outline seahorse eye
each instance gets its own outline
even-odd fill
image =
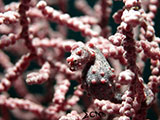
[[[138,11],[140,8],[140,6],[137,6],[133,7],[133,10]]]
[[[73,61],[74,65],[77,65],[78,64],[78,60],[76,59],[74,60]]]

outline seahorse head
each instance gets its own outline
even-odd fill
[[[79,69],[82,69],[85,64],[87,63],[90,56],[90,54],[86,47],[82,42],[79,42],[75,44],[72,46],[71,52],[71,56],[67,58],[67,61],[69,66],[72,71],[75,71]]]

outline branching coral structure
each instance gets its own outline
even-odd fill
[[[85,0],[23,0],[6,2],[6,1],[0,0],[0,120],[151,120],[160,119],[160,109],[158,101],[158,97],[160,82],[160,38],[156,35],[156,31],[154,27],[156,16],[158,12],[159,0],[97,0],[93,1]],[[112,32],[111,17],[117,26],[115,32]],[[152,118],[146,113],[151,109],[155,114],[156,118]],[[116,7],[117,3],[121,4],[121,8],[116,11],[112,9]],[[79,11],[80,15],[72,15],[73,10]],[[149,60],[150,66],[146,67]],[[146,68],[149,72],[145,73]],[[145,75],[148,76],[146,80]]]

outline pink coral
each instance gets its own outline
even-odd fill
[[[66,0],[21,0],[14,2],[7,3],[1,0],[0,3],[0,81],[0,120],[9,120],[14,118],[21,120],[111,120],[148,120],[147,111],[151,108],[160,120],[160,110],[158,104],[158,95],[160,83],[160,49],[159,47],[160,39],[157,35],[157,31],[154,27],[158,9],[159,0],[98,0],[92,5],[93,1],[81,0],[70,1]],[[114,13],[112,17],[118,25],[115,33],[110,32],[114,27],[110,17]],[[151,73],[145,73],[147,66],[146,61],[150,59],[150,67]],[[123,7],[115,12],[114,9],[117,3],[123,3]],[[74,15],[78,9],[81,15]],[[149,76],[146,81],[145,75]],[[76,36],[77,33],[81,35]]]

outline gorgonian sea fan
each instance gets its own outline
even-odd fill
[[[160,51],[159,47],[160,39],[157,35],[159,31],[155,29],[158,26],[156,20],[160,17],[157,17],[159,13],[159,0],[97,0],[93,1],[87,0],[26,0],[12,1],[0,0],[0,91],[0,120],[8,120],[12,119],[21,120],[100,120],[144,120],[149,119],[153,120],[157,119],[146,115],[150,107],[160,120],[160,110],[158,100],[158,96],[160,81]],[[148,68],[148,60],[150,64],[150,69]],[[118,27],[114,27],[114,21]],[[145,71],[150,70],[150,73]]]

